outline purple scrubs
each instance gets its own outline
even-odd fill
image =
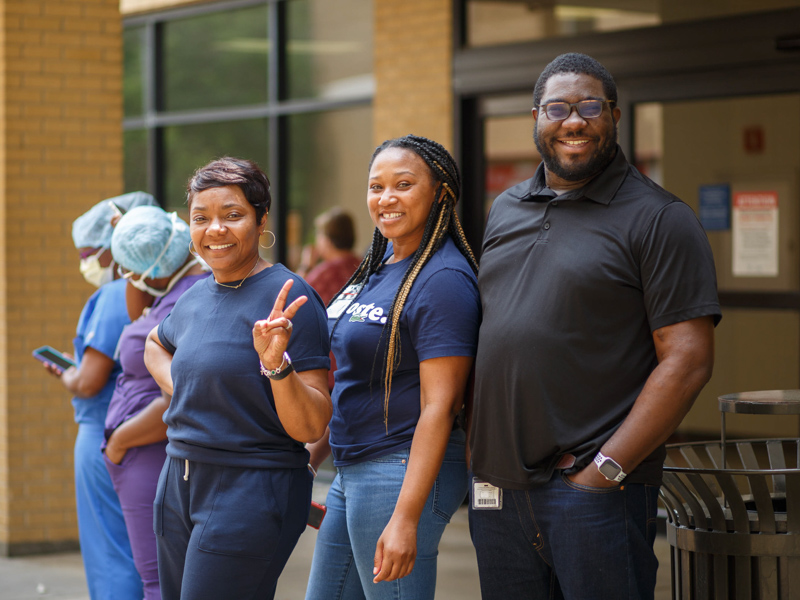
[[[165,447],[167,443],[166,439],[161,442],[129,449],[119,466],[105,458],[105,463],[120,501],[136,567],[143,582],[145,600],[160,600],[156,546],[153,530],[153,504],[158,478],[166,457]],[[161,390],[144,365],[144,348],[147,335],[169,313],[180,296],[196,282],[209,274],[182,277],[164,297],[158,298],[148,312],[124,329],[119,343],[122,372],[118,379],[108,410],[105,423],[105,440],[109,438],[112,432],[125,421],[137,414],[161,394]]]

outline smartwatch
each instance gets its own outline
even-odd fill
[[[613,459],[602,454],[599,450],[596,456],[595,455],[594,461],[597,466],[599,471],[607,480],[617,482],[622,482],[627,475],[622,469],[622,467]]]

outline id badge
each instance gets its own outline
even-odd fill
[[[489,483],[473,477],[472,482],[472,510],[502,510],[503,489]]]
[[[327,309],[327,314],[328,318],[337,318],[342,315],[347,308],[358,294],[364,284],[362,283],[349,286],[345,289]]]

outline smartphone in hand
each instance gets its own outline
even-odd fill
[[[312,500],[308,521],[308,526],[319,529],[323,520],[327,510],[326,506],[318,503]]]
[[[76,365],[75,361],[67,357],[57,350],[49,346],[43,346],[33,351],[33,357],[43,362],[52,364],[63,370],[65,370]]]

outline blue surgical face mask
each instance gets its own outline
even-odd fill
[[[103,250],[81,260],[79,267],[81,273],[86,281],[90,284],[98,288],[107,283],[113,281],[113,269],[111,265],[104,267],[99,264],[99,256]]]

